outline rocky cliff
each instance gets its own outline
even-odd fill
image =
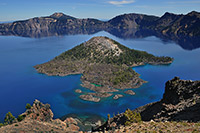
[[[143,121],[153,121],[155,125],[155,121],[157,121],[156,125],[158,126],[162,125],[162,122],[172,121],[185,122],[200,122],[200,112],[199,114],[200,106],[200,81],[182,80],[180,78],[176,77],[175,78],[166,82],[165,91],[163,97],[160,101],[153,103],[148,104],[144,106],[138,108],[132,111],[140,114]],[[125,113],[122,113],[117,115],[112,118],[109,118],[105,124],[99,127],[92,129],[95,131],[100,131],[121,128],[121,126],[126,126],[126,122],[129,120],[126,114],[127,110]],[[147,122],[146,125],[152,125],[151,122]],[[144,124],[139,123],[141,124],[135,124],[135,126],[144,125]],[[191,123],[185,123],[186,127],[187,126]]]
[[[20,115],[16,121],[13,124],[4,126],[0,128],[0,132],[2,133],[6,133],[15,132],[19,133],[24,132],[22,133],[37,132],[55,132],[64,133],[68,132],[73,133],[79,131],[79,127],[78,126],[79,120],[72,118],[71,117],[67,118],[63,121],[62,121],[59,119],[53,119],[53,113],[50,108],[50,105],[48,104],[44,104],[37,100],[35,100],[32,106],[26,110],[26,112]],[[19,122],[19,118],[20,116],[20,120]]]
[[[181,80],[177,77],[175,77],[175,78],[167,82],[166,83],[165,92],[161,101],[154,103],[146,105],[135,110],[136,111],[140,112],[143,120],[146,121],[152,120],[159,121],[189,121],[196,122],[200,121],[200,116],[199,112],[200,108],[200,81],[182,80]]]

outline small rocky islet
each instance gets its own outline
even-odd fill
[[[169,57],[157,57],[144,51],[140,51],[128,48],[117,42],[107,37],[99,36],[92,38],[88,41],[81,44],[67,51],[56,57],[52,60],[43,64],[38,65],[34,66],[38,73],[42,73],[46,74],[50,76],[65,76],[75,74],[82,74],[81,79],[82,83],[81,86],[91,90],[95,93],[84,92],[80,90],[75,90],[76,93],[80,94],[80,98],[87,101],[98,102],[103,98],[113,96],[113,99],[117,99],[122,96],[118,94],[124,93],[134,95],[134,92],[130,90],[125,91],[125,89],[136,88],[140,87],[145,81],[139,77],[140,75],[133,70],[132,67],[140,65],[149,64],[159,65],[168,64],[172,63],[173,58]],[[115,92],[115,95],[112,93]]]

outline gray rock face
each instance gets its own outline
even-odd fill
[[[200,81],[182,80],[181,80],[177,77],[175,77],[175,78],[166,82],[165,92],[161,101],[153,103],[140,107],[134,111],[140,112],[143,120],[148,121],[152,119],[156,121],[183,121],[181,120],[187,121],[191,121],[195,122],[200,121],[200,112],[199,114],[200,106]]]
[[[194,82],[190,80],[181,80],[177,77],[175,77],[175,78],[171,80],[166,83],[165,92],[163,96],[162,102],[168,104],[174,104],[174,105],[179,103],[180,102],[184,100],[187,100],[192,98],[199,94],[200,94],[200,82],[198,81],[194,81]]]

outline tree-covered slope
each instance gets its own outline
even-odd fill
[[[147,63],[154,64],[168,64],[172,62],[174,58],[166,57],[157,57],[151,54],[148,54],[147,52],[130,49],[113,40],[106,37],[94,37],[88,41],[81,44],[67,51],[56,57],[52,60],[48,62],[43,64],[37,65],[35,67],[39,73],[44,73],[48,75],[55,75],[64,76],[72,74],[83,74],[81,78],[82,82],[82,86],[94,91],[97,93],[99,97],[111,96],[113,94],[108,94],[108,92],[116,92],[115,88],[116,89],[136,88],[142,85],[145,81],[139,78],[139,74],[134,71],[131,67],[138,65],[143,65]],[[88,95],[81,96],[82,99],[90,99],[90,101],[100,101],[92,97],[97,94],[90,94]]]

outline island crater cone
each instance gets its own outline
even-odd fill
[[[138,73],[135,72],[131,67],[140,65],[149,64],[155,64],[153,65],[162,64],[169,64],[173,62],[173,58],[167,57],[157,57],[144,51],[140,51],[128,48],[117,42],[107,37],[100,36],[92,38],[88,41],[81,44],[67,51],[56,57],[52,60],[46,63],[39,65],[34,66],[38,72],[46,74],[50,76],[54,75],[61,76],[65,76],[73,74],[82,74],[81,78],[82,86],[91,90],[95,93],[85,93],[80,95],[81,99],[89,101],[98,102],[103,98],[113,96],[113,92],[124,93],[120,90],[130,88],[137,88],[141,86],[145,81],[140,78]]]

